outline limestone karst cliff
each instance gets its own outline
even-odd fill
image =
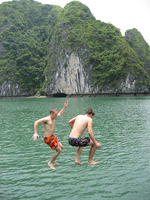
[[[133,93],[131,94],[143,93],[148,94],[149,90],[149,88],[148,87],[143,85],[139,86],[136,85],[136,81],[133,75],[129,73],[128,74],[126,78],[122,80],[121,79],[119,83],[120,84],[115,87],[110,87],[109,85],[101,87],[95,86],[93,86],[93,83],[90,76],[92,72],[91,73],[88,69],[88,72],[85,70],[84,65],[80,60],[82,60],[74,53],[73,52],[70,56],[66,56],[68,57],[68,64],[66,68],[63,65],[63,63],[60,63],[59,67],[58,67],[56,72],[54,75],[52,80],[50,84],[47,84],[46,88],[45,88],[47,95],[56,94],[62,93],[68,95],[76,94],[80,95],[89,94],[89,95],[94,94],[124,94],[128,94]]]
[[[64,94],[68,95],[77,94],[81,95],[102,94],[126,94],[130,93],[135,94],[140,93],[149,94],[150,82],[150,77],[149,46],[145,45],[145,41],[135,33],[128,31],[125,37],[122,36],[120,30],[111,24],[102,22],[95,19],[88,7],[78,1],[73,1],[65,6],[63,9],[57,6],[47,5],[43,5],[32,0],[22,0],[4,3],[0,8],[0,61],[0,97],[11,96],[28,96],[37,94],[45,95]]]
[[[149,77],[146,71],[142,66],[137,55],[121,35],[119,30],[112,25],[103,23],[92,18],[91,14],[88,12],[88,24],[87,21],[87,16],[81,20],[78,16],[79,14],[72,10],[76,7],[78,7],[78,3],[72,2],[65,7],[54,29],[54,36],[52,39],[50,44],[49,63],[46,70],[46,79],[45,90],[48,95],[57,93],[74,94],[99,94],[134,93],[149,93]],[[81,12],[85,9],[85,6],[78,8]],[[55,71],[52,70],[52,66],[55,66]],[[72,23],[74,19],[76,19],[75,23]],[[83,26],[84,28],[84,34],[83,31]]]

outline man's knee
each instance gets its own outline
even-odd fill
[[[61,153],[62,152],[62,148],[59,146],[57,146],[56,149],[57,152]]]
[[[59,142],[58,141],[58,146],[62,149],[63,149],[63,145]]]
[[[91,139],[89,145],[90,146],[94,146],[95,145]]]
[[[62,149],[63,149],[63,145],[61,144],[57,145]]]

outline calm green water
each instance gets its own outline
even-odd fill
[[[82,200],[86,199],[103,200],[150,200],[150,97],[125,97],[113,98],[107,97],[103,98],[96,97],[94,98],[69,98],[69,105],[62,117],[56,119],[55,133],[61,141],[64,147],[63,151],[58,158],[59,166],[56,166],[56,171],[51,171],[47,164],[54,152],[43,142],[44,129],[43,124],[39,125],[38,130],[40,137],[36,142],[32,140],[34,121],[45,116],[49,115],[49,110],[54,107],[60,110],[63,106],[66,99],[62,98],[30,99],[1,99],[0,102],[0,199],[3,200],[52,200],[56,199],[61,200]],[[89,147],[83,149],[80,161],[84,164],[81,166],[75,165],[74,162],[76,148],[68,145],[67,139],[70,132],[70,128],[68,124],[68,120],[78,114],[84,114],[86,110],[91,107],[97,113],[93,119],[93,129],[96,138],[103,146],[102,150],[97,150],[94,156],[94,160],[100,163],[95,166],[87,166],[87,162]],[[84,137],[89,133],[85,132]]]

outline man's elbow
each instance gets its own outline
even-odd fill
[[[34,127],[37,126],[38,122],[37,124],[37,121],[34,122]]]
[[[57,117],[60,117],[62,114],[63,113],[59,113],[58,112]]]
[[[73,126],[71,122],[68,122],[69,125],[72,129]]]
[[[39,123],[38,120],[34,122],[34,127],[37,127]]]

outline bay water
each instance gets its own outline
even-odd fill
[[[32,140],[34,129],[34,122],[38,119],[49,115],[49,110],[54,107],[60,112],[67,98],[28,98],[0,99],[0,200],[66,200],[82,200],[86,199],[101,200],[150,200],[150,97],[95,97],[73,98],[68,98],[69,102],[68,107],[60,118],[57,118],[55,124],[55,134],[60,140],[64,147],[62,152],[57,159],[58,165],[55,170],[51,170],[47,164],[54,152],[49,146],[45,144],[43,140],[44,132],[44,127],[42,123],[38,127],[38,133],[40,137],[35,141]],[[96,151],[93,160],[100,164],[93,166],[87,165],[88,154],[90,147],[84,147],[80,158],[81,166],[75,164],[74,162],[76,151],[76,147],[70,147],[67,140],[71,130],[68,124],[69,120],[79,114],[84,114],[88,108],[93,108],[95,115],[93,119],[93,130],[96,140],[101,143],[103,148]],[[89,136],[86,130],[83,136]]]

